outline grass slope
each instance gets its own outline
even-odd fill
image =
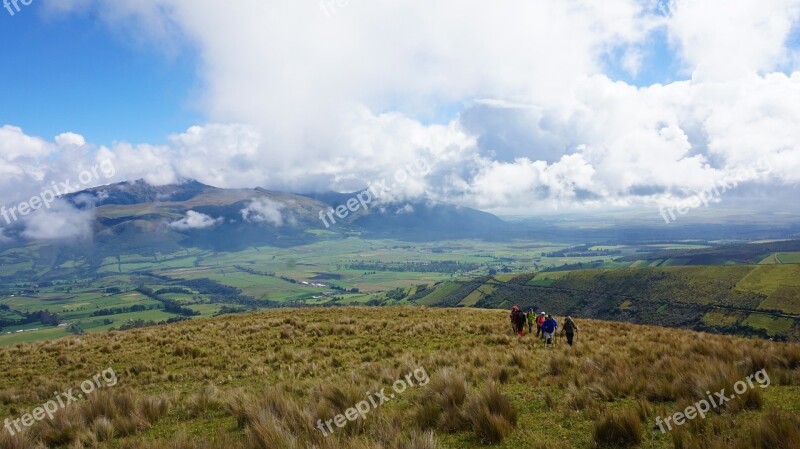
[[[505,311],[470,309],[385,308],[275,309],[274,311],[184,322],[161,327],[78,337],[0,349],[0,413],[13,419],[52,398],[52,392],[78,388],[81,382],[110,367],[116,372],[117,384],[100,390],[59,412],[53,420],[45,419],[21,436],[11,437],[4,429],[0,435],[0,448],[61,447],[209,449],[241,447],[248,449],[325,448],[455,449],[468,447],[539,448],[641,447],[648,448],[696,447],[742,449],[792,446],[800,437],[800,346],[621,323],[581,320],[576,347],[544,348],[536,338],[510,336]],[[731,390],[736,382],[764,368],[770,386],[758,384],[710,415],[663,434],[654,427],[656,416],[666,417],[705,397],[705,391]],[[391,391],[394,382],[412,372],[422,373],[415,385],[326,438],[315,426],[317,418],[328,419],[365,399],[368,392]]]

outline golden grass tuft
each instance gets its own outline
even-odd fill
[[[789,449],[800,448],[800,418],[796,415],[791,415],[774,410],[770,410],[753,425],[749,430],[749,435],[741,439],[737,445],[737,449]]]
[[[517,413],[506,396],[501,393],[497,384],[493,383],[488,383],[481,392],[472,397],[467,407],[467,411],[473,430],[481,442],[488,443],[496,443],[500,442],[510,435],[517,422]]]
[[[639,418],[635,412],[631,410],[626,410],[621,412],[613,412],[607,415],[595,423],[592,436],[595,447],[602,448],[615,449],[633,447],[639,445],[642,441],[643,430]]]

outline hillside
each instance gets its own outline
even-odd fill
[[[492,277],[444,282],[437,285],[416,302],[431,306],[469,306],[507,309],[514,305],[561,314],[569,314],[620,321],[690,328],[700,330],[762,336],[783,339],[800,340],[800,264],[771,264],[761,265],[690,266],[547,272],[515,275],[504,280]]]
[[[756,264],[775,254],[786,253],[792,253],[800,251],[800,240],[783,240],[779,241],[755,242],[743,244],[736,244],[720,245],[707,248],[693,249],[675,249],[654,251],[644,255],[640,254],[623,257],[618,261],[627,262],[632,262],[637,266],[710,265],[741,264]]]
[[[631,428],[623,442],[639,441],[642,448],[673,448],[673,438],[686,444],[749,449],[767,447],[770,432],[779,431],[786,443],[800,438],[800,346],[652,327],[578,319],[580,330],[575,347],[544,348],[535,338],[510,336],[505,311],[409,308],[277,309],[276,311],[187,322],[161,327],[72,338],[0,349],[4,370],[0,376],[0,412],[13,420],[53,397],[53,391],[79,391],[82,382],[104,372],[97,390],[37,424],[21,438],[2,431],[1,448],[24,448],[37,439],[51,447],[146,448],[308,448],[447,448],[482,447],[515,448],[590,448],[595,438],[605,448],[614,428]],[[737,381],[763,369],[769,377],[705,418],[663,434],[655,426],[655,418],[668,416],[705,396],[704,391],[731,390]],[[329,419],[382,390],[388,401],[371,410],[327,437],[317,428],[317,419]],[[412,385],[403,390],[397,382],[410,376]]]

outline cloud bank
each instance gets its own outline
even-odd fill
[[[262,187],[294,191],[325,190],[353,191],[423,158],[433,168],[423,176],[397,185],[393,195],[422,197],[499,212],[531,213],[546,209],[668,204],[707,188],[741,167],[765,161],[773,168],[768,175],[748,182],[775,190],[800,184],[800,59],[796,45],[800,1],[794,0],[703,0],[646,1],[517,0],[490,4],[475,0],[352,2],[328,15],[315,2],[244,0],[222,6],[210,0],[65,0],[48,6],[54,15],[98,14],[110,27],[133,30],[128,38],[143,35],[155,46],[174,45],[196,48],[202,62],[198,75],[204,84],[200,101],[209,121],[171,136],[167,145],[119,143],[111,147],[95,147],[74,130],[48,142],[8,125],[0,129],[0,190],[5,194],[78,168],[80,161],[107,158],[113,162],[119,179],[143,178],[153,184],[167,184],[187,177],[220,187]],[[281,225],[280,210],[268,205],[252,205],[247,216]],[[664,69],[670,75],[660,82],[645,82],[638,78],[650,66]],[[667,56],[656,54],[659,46],[669,49]]]

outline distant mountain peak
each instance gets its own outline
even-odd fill
[[[65,199],[77,207],[84,207],[87,202],[87,195],[93,197],[92,203],[96,206],[117,204],[124,205],[160,202],[186,201],[202,193],[216,188],[199,182],[193,179],[185,179],[177,183],[159,186],[151,185],[143,179],[125,181],[91,188],[65,195]]]

